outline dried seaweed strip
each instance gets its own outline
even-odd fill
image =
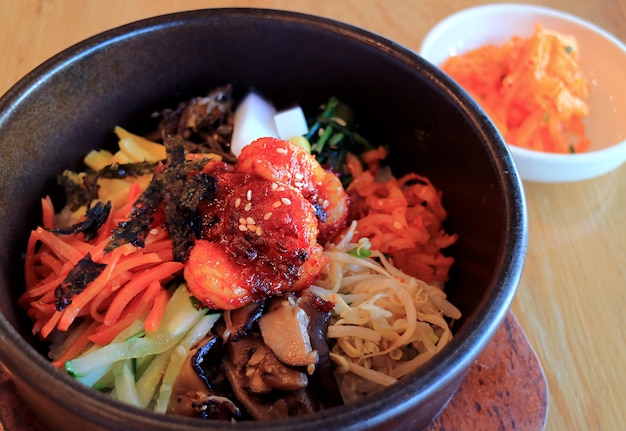
[[[77,223],[66,229],[50,229],[50,231],[59,234],[75,234],[83,233],[86,242],[96,237],[98,231],[107,219],[110,213],[111,207],[111,203],[110,201],[105,204],[101,202],[97,202],[96,205],[88,209],[85,215],[85,219],[81,222]]]
[[[199,202],[214,195],[216,182],[214,178],[201,172],[202,163],[186,163],[185,158],[184,139],[179,135],[166,138],[165,142],[168,155],[168,164],[159,176],[164,185],[163,190],[163,205],[169,234],[173,244],[174,259],[181,262],[185,261],[197,235],[200,218],[197,209]]]
[[[66,307],[72,303],[72,298],[80,293],[106,268],[106,264],[94,262],[91,257],[90,253],[87,253],[72,269],[64,280],[55,290],[55,306],[56,310],[61,311]]]
[[[73,212],[84,206],[89,207],[92,202],[98,198],[98,182],[99,178],[114,179],[135,178],[152,173],[159,162],[145,162],[139,162],[123,164],[114,163],[96,171],[91,170],[87,170],[82,177],[82,182],[80,181],[81,175],[71,171],[66,171],[61,175],[57,177],[57,183],[64,188],[66,197],[67,204]]]
[[[135,178],[153,173],[159,162],[151,162],[146,161],[142,162],[136,162],[124,164],[115,163],[104,167],[96,172],[97,178],[116,179],[122,179],[130,177]]]
[[[142,193],[134,204],[128,220],[119,223],[117,227],[113,230],[109,242],[105,248],[105,252],[109,252],[114,249],[124,244],[129,243],[137,247],[143,247],[145,244],[145,240],[154,219],[154,215],[160,205],[163,185],[156,175],[155,175],[146,190]]]
[[[57,177],[57,183],[64,188],[66,199],[66,204],[70,209],[72,211],[76,211],[83,206],[87,206],[93,199],[93,191],[86,187],[84,182],[80,182],[80,177],[74,172],[70,171],[66,171]]]

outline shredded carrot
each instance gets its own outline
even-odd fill
[[[144,327],[147,333],[151,333],[155,332],[158,328],[162,319],[168,301],[170,296],[167,290],[162,289],[156,297],[151,310],[146,319],[144,325]]]
[[[89,308],[90,314],[94,321],[100,322],[104,322],[104,314],[108,306],[113,298],[112,294],[114,287],[112,283],[107,283],[93,299],[89,303]]]
[[[47,338],[49,334],[53,331],[56,326],[61,318],[62,312],[55,310],[48,320],[44,323],[40,331],[40,333],[43,338]]]
[[[119,291],[110,305],[105,316],[104,321],[105,325],[111,325],[118,320],[120,316],[129,302],[145,289],[153,283],[162,280],[167,279],[175,273],[182,269],[183,264],[179,262],[163,262],[157,266],[149,268],[138,274],[130,281]]]
[[[53,249],[58,256],[70,262],[75,265],[84,255],[71,244],[72,241],[69,236],[64,238],[61,237],[40,227],[39,227],[32,233],[37,237],[35,238],[43,243],[51,249]]]
[[[118,320],[111,324],[103,323],[98,326],[93,334],[89,336],[89,340],[98,345],[104,345],[109,343],[120,333],[134,322],[145,317],[151,308],[161,289],[160,282],[156,281],[149,284],[147,288],[140,294],[133,298],[125,309],[123,314]]]
[[[359,163],[347,163],[353,179],[347,190],[351,198],[351,217],[357,221],[356,237],[367,237],[370,241],[372,249],[378,250],[391,256],[396,266],[409,274],[425,281],[443,283],[448,279],[448,270],[454,259],[443,255],[442,250],[455,242],[458,236],[447,234],[442,225],[447,216],[441,202],[441,195],[427,178],[412,173],[398,179],[392,177],[384,181],[377,181],[378,162],[381,158],[381,149],[376,149],[372,155],[365,154],[362,160],[371,162],[364,171]]]
[[[588,149],[590,142],[586,134],[583,120],[589,113],[587,102],[589,86],[581,71],[579,47],[574,37],[545,29],[537,22],[533,35],[527,38],[514,37],[501,46],[487,45],[457,56],[452,56],[442,65],[442,69],[446,72],[471,94],[493,120],[508,144],[545,152],[564,153],[578,153]]]
[[[93,322],[85,322],[76,331],[73,335],[74,338],[61,355],[53,361],[53,365],[58,368],[64,367],[66,361],[73,359],[79,355],[90,342],[89,337],[93,334],[99,322]]]
[[[55,228],[56,224],[56,216],[54,207],[52,202],[49,196],[47,196],[41,200],[42,204],[42,216],[43,226],[46,228],[51,229]]]
[[[72,359],[94,343],[105,344],[138,319],[150,316],[148,327],[151,331],[159,325],[168,296],[163,287],[184,267],[182,263],[173,261],[171,242],[167,230],[163,229],[164,215],[156,214],[144,249],[128,244],[122,245],[109,252],[105,249],[109,242],[112,229],[121,221],[125,221],[141,191],[137,183],[130,186],[126,202],[118,209],[111,212],[94,239],[87,241],[82,233],[66,235],[57,234],[50,230],[55,226],[56,215],[51,200],[47,197],[42,199],[43,225],[31,232],[25,256],[25,266],[26,290],[19,299],[20,306],[25,307],[33,322],[33,333],[45,339],[55,330],[65,332],[75,328],[78,334],[66,351],[55,361],[55,365],[61,366],[65,360]],[[70,272],[88,253],[94,262],[106,265],[104,270],[82,289],[71,296],[67,304],[60,308],[58,304],[58,290]]]

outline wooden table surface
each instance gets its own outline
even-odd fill
[[[517,295],[512,308],[544,367],[550,391],[547,431],[594,430],[626,430],[626,288],[626,164],[607,175],[578,183],[556,184],[525,183],[529,223],[529,243],[527,261]],[[99,32],[134,20],[165,13],[190,9],[217,7],[266,7],[311,13],[350,23],[380,34],[417,51],[427,31],[442,18],[465,7],[487,2],[464,0],[324,0],[226,1],[194,0],[0,0],[0,94],[37,65],[68,46]],[[585,1],[581,0],[546,0],[528,2],[560,9],[580,16],[601,26],[626,42],[626,0]]]

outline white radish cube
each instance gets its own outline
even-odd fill
[[[274,122],[274,118],[276,111],[272,103],[254,92],[250,92],[241,103],[235,112],[234,118],[233,133],[231,144],[231,150],[236,156],[240,155],[242,148],[259,138],[266,137],[278,137],[278,133]]]
[[[305,116],[300,106],[298,106],[278,113],[274,117],[275,125],[280,139],[287,140],[297,136],[305,135],[308,131],[308,127]]]

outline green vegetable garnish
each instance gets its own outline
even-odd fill
[[[320,164],[327,166],[340,175],[343,186],[347,186],[352,178],[345,169],[345,159],[349,152],[358,156],[364,152],[375,148],[369,142],[356,132],[355,114],[352,108],[335,97],[331,97],[320,114],[313,120],[308,133],[305,137],[311,144],[311,153],[315,155]]]
[[[371,253],[372,252],[368,249],[360,247],[356,247],[348,251],[348,254],[360,258],[366,258],[370,257]]]

